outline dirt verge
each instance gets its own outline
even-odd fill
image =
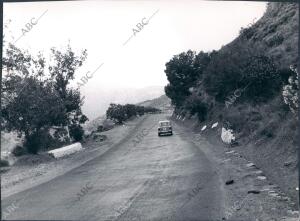
[[[222,188],[226,197],[225,208],[225,215],[222,220],[294,220],[298,220],[299,215],[297,203],[290,197],[282,191],[282,189],[271,180],[269,178],[266,172],[252,161],[240,153],[237,148],[231,148],[222,143],[220,139],[221,127],[211,128],[213,122],[207,125],[207,129],[201,132],[201,128],[206,124],[201,125],[201,127],[193,120],[177,120],[173,118],[176,124],[184,126],[191,142],[195,143],[208,156],[215,161],[219,176],[220,176],[223,182]]]

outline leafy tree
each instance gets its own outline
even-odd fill
[[[112,102],[106,112],[107,119],[110,119],[114,121],[118,124],[120,124],[132,117],[132,116],[143,115],[146,113],[156,113],[160,111],[159,109],[151,107],[147,107],[130,104],[123,105],[119,104],[113,104]]]
[[[52,126],[70,126],[70,125],[83,123],[88,119],[81,113],[81,108],[82,104],[80,100],[80,94],[78,90],[70,89],[66,87],[74,77],[74,72],[82,60],[74,55],[70,48],[66,53],[55,51],[54,61],[57,61],[51,66],[52,70],[50,78],[45,71],[45,60],[41,53],[34,57],[27,52],[20,49],[10,44],[2,61],[5,74],[3,78],[2,85],[3,92],[1,97],[2,105],[1,113],[3,118],[1,120],[2,127],[9,131],[16,130],[21,134],[25,133],[25,144],[29,152],[36,154],[46,141],[43,140],[42,135]]]
[[[187,97],[191,94],[190,88],[196,85],[198,79],[202,76],[203,72],[206,68],[209,63],[211,58],[209,53],[200,52],[199,54],[190,50],[189,51],[178,54],[180,55],[175,55],[170,61],[166,63],[166,67],[165,72],[167,76],[169,83],[165,88],[166,95],[171,99],[173,104],[177,106],[182,106],[185,99]]]
[[[67,50],[63,52],[54,48],[51,49],[53,57],[52,64],[48,67],[51,78],[54,78],[53,86],[58,93],[60,97],[65,105],[66,113],[65,119],[64,126],[69,124],[68,119],[69,121],[71,116],[72,125],[73,124],[83,123],[87,120],[87,116],[82,115],[81,109],[82,103],[80,98],[80,94],[79,90],[69,89],[67,86],[69,85],[70,81],[74,79],[75,75],[75,71],[81,66],[85,60],[87,56],[87,50],[82,51],[80,55],[77,57],[68,44]]]

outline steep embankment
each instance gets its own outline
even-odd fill
[[[296,200],[298,194],[295,188],[298,186],[297,139],[299,126],[297,124],[296,118],[287,108],[283,102],[283,98],[281,92],[280,94],[272,100],[262,105],[255,106],[247,104],[232,106],[226,113],[227,119],[232,122],[240,122],[241,125],[237,126],[240,130],[238,136],[240,139],[238,149],[244,154],[264,169],[269,177],[280,185],[280,187]],[[242,32],[241,38],[249,43],[254,48],[264,51],[266,55],[272,58],[277,66],[282,69],[287,68],[298,63],[298,25],[299,21],[298,8],[298,4],[274,3],[269,4],[265,15],[251,28],[250,33]]]
[[[282,86],[276,89],[275,95],[271,97],[259,102],[251,98],[251,93],[240,95],[240,93],[230,105],[224,105],[224,100],[220,101],[218,95],[209,94],[209,90],[203,86],[202,78],[196,86],[192,95],[202,96],[200,100],[208,103],[208,113],[204,122],[198,123],[198,125],[211,125],[217,121],[232,128],[235,134],[237,140],[237,144],[234,148],[264,171],[271,181],[278,184],[280,188],[296,201],[298,197],[298,182],[297,139],[299,126],[296,117],[284,102],[282,94]],[[243,62],[238,59],[237,53],[250,51],[254,51],[270,58],[278,70],[286,70],[292,65],[297,65],[298,57],[298,4],[294,3],[269,3],[265,14],[258,22],[246,28],[242,29],[239,37],[234,40],[229,44],[221,48],[214,56],[221,60],[223,58],[228,59],[222,63],[231,62],[233,68]],[[225,100],[227,95],[226,85],[235,85],[237,75],[231,77],[223,78],[226,82],[221,82],[224,86],[223,94],[219,91],[219,95],[225,94]],[[191,111],[186,105],[177,109],[177,114],[183,115],[181,119],[187,119],[192,116]],[[231,72],[231,70],[222,71],[222,67],[216,70],[214,76],[221,76]],[[221,139],[220,133],[207,135],[211,139]],[[259,70],[254,83],[255,85],[260,79],[260,74]],[[268,89],[268,85],[262,91],[263,94]],[[212,81],[206,81],[211,84]]]
[[[293,64],[294,66],[298,61],[298,31],[299,25],[298,3],[269,3],[265,14],[254,24],[242,29],[240,36],[229,44],[223,47],[220,51],[225,51],[230,50],[236,47],[240,47],[239,43],[248,45],[258,51],[262,52],[266,55],[276,60],[276,65],[280,68],[286,68]]]

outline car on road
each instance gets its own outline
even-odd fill
[[[158,136],[160,136],[164,134],[171,135],[173,135],[172,126],[170,121],[166,120],[162,121],[159,121],[158,132]]]

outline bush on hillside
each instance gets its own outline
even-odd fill
[[[199,97],[195,95],[191,95],[186,101],[185,104],[185,108],[190,111],[191,115],[193,115],[197,114],[199,121],[201,122],[206,120],[208,109],[207,104],[202,101]]]
[[[77,124],[74,124],[70,126],[69,129],[70,137],[74,139],[74,141],[78,142],[82,140],[83,139],[84,131],[81,125]]]
[[[50,136],[49,135],[46,131],[46,130],[41,129],[25,136],[27,137],[24,143],[24,147],[26,148],[27,152],[33,154],[37,154],[40,149],[46,149],[48,148],[49,140],[51,140]]]
[[[25,148],[19,145],[18,145],[12,150],[12,154],[17,157],[20,156],[21,156],[27,153]]]
[[[269,58],[265,56],[262,55],[250,57],[242,71],[242,76],[240,84],[244,84],[247,88],[244,93],[247,100],[256,102],[265,101],[271,98],[276,94],[278,94],[280,88],[282,83],[282,81],[280,73],[275,66],[274,62]]]
[[[0,167],[5,167],[9,166],[9,162],[6,160],[1,159],[0,162]]]
[[[298,93],[299,89],[298,78],[298,73],[296,69],[292,67],[291,68],[294,73],[293,75],[289,77],[288,84],[286,84],[283,88],[283,89],[282,93],[285,104],[287,104],[294,115],[297,117],[298,107]]]

